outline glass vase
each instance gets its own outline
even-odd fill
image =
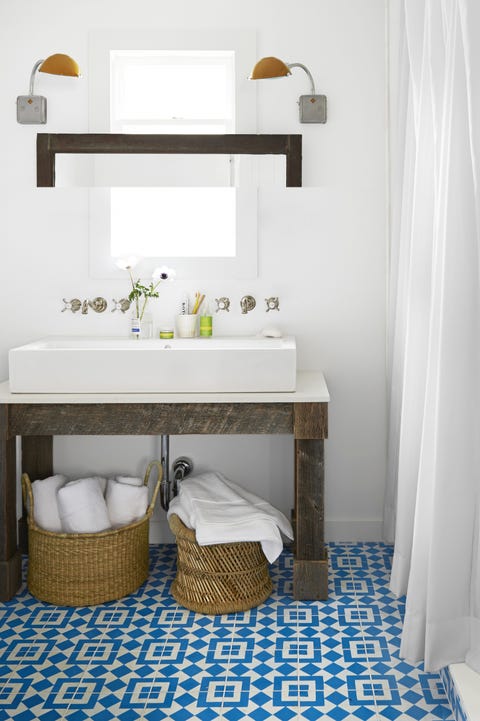
[[[142,320],[135,316],[131,317],[130,337],[137,340],[145,339],[149,339],[153,337],[153,320],[151,314],[144,313]]]

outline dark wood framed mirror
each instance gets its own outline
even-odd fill
[[[229,134],[223,135],[206,135],[102,134],[61,134],[39,133],[37,137],[37,187],[55,187],[56,154],[206,154],[229,155],[286,155],[286,187],[302,187],[302,135]]]

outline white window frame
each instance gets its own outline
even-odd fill
[[[122,75],[131,65],[157,65],[166,66],[173,64],[177,66],[194,64],[198,67],[204,65],[217,65],[225,69],[231,79],[228,102],[230,107],[230,113],[224,117],[198,118],[155,118],[151,119],[122,117],[115,113],[113,101],[113,93],[110,93],[110,132],[116,133],[135,132],[150,132],[150,128],[154,126],[159,128],[158,132],[163,132],[160,126],[168,126],[167,132],[189,132],[189,127],[195,125],[203,126],[216,125],[222,128],[212,132],[235,133],[235,52],[214,50],[180,51],[176,50],[148,51],[140,50],[134,51],[112,50],[110,54],[110,87],[120,82]],[[182,92],[188,95],[188,85],[184,85]],[[133,131],[129,129],[134,124],[138,128]],[[151,88],[151,92],[155,92],[155,88]],[[197,133],[202,131],[195,130],[192,132]],[[178,129],[172,131],[173,126]]]
[[[255,84],[247,81],[252,60],[256,55],[254,32],[246,31],[204,32],[166,31],[95,31],[90,34],[89,43],[90,67],[95,68],[95,79],[89,82],[89,120],[90,132],[111,132],[110,83],[110,54],[112,50],[127,52],[157,49],[164,51],[182,51],[191,49],[209,51],[235,51],[235,133],[256,132],[256,101]],[[237,203],[236,221],[237,225],[236,256],[232,258],[225,257],[213,258],[149,258],[144,260],[153,267],[165,262],[176,269],[178,278],[194,279],[199,278],[214,279],[219,277],[236,279],[255,278],[258,272],[257,251],[257,188],[236,188]],[[110,254],[109,191],[105,188],[92,188],[89,193],[90,212],[89,255],[90,276],[97,278],[123,278],[124,273],[118,269]]]

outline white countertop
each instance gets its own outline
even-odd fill
[[[85,393],[68,394],[64,393],[53,394],[49,393],[11,393],[8,381],[0,383],[0,403],[17,404],[52,403],[66,403],[70,404],[79,403],[176,403],[290,403],[313,402],[329,402],[330,398],[325,379],[322,372],[317,371],[299,371],[297,375],[296,392],[216,393],[97,393],[93,394]]]

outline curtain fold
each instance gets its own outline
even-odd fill
[[[480,673],[479,489],[480,485],[479,425],[480,389],[480,312],[478,159],[476,134],[480,125],[478,71],[472,65],[480,23],[476,0],[402,0],[402,52],[399,107],[405,107],[405,117],[396,139],[403,162],[393,163],[398,175],[392,182],[393,219],[392,224],[390,336],[390,414],[389,463],[385,521],[387,535],[394,531],[395,545],[390,589],[397,595],[408,594],[400,655],[414,661],[424,659],[428,671],[465,659]]]

